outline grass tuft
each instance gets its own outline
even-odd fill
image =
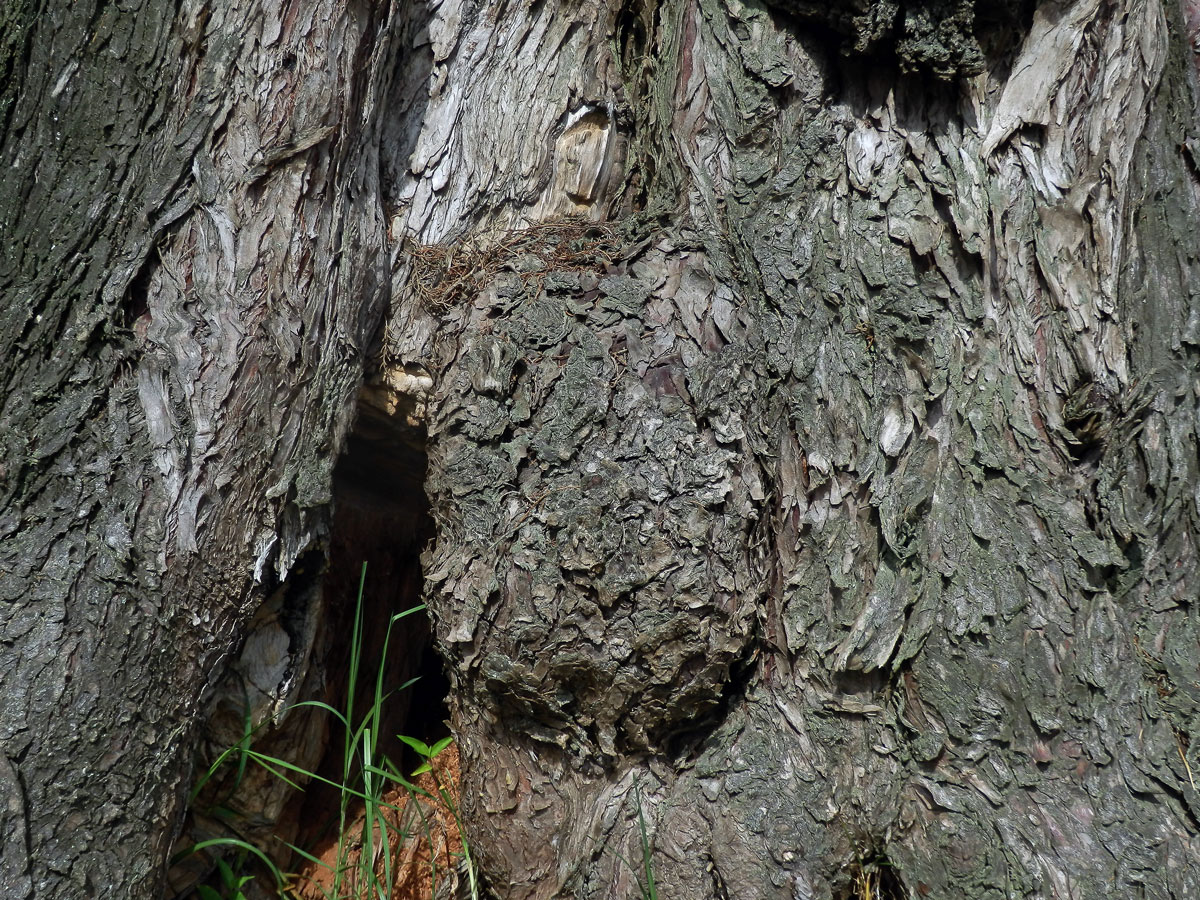
[[[273,893],[290,900],[317,895],[326,900],[391,900],[399,874],[396,854],[414,841],[427,841],[430,848],[430,896],[437,892],[440,876],[430,818],[424,806],[440,802],[449,811],[460,834],[462,825],[453,792],[442,782],[433,762],[453,745],[450,736],[429,745],[415,737],[397,736],[422,759],[417,769],[406,777],[392,760],[379,754],[380,728],[386,703],[395,693],[411,687],[418,679],[412,679],[391,692],[384,686],[384,665],[378,666],[368,709],[358,722],[353,721],[360,675],[363,670],[363,599],[367,566],[364,562],[356,603],[345,706],[342,711],[323,701],[304,701],[291,708],[313,707],[328,713],[342,728],[342,768],[339,780],[328,779],[286,760],[259,753],[252,746],[254,731],[247,713],[246,728],[238,743],[224,751],[198,780],[189,800],[193,802],[207,783],[227,765],[236,765],[234,785],[240,784],[248,766],[255,765],[299,791],[312,781],[334,787],[339,797],[337,842],[332,864],[293,844],[285,844],[294,854],[328,876],[320,880],[284,875],[265,850],[237,837],[223,837],[199,842],[177,853],[173,862],[197,853],[220,853],[215,862],[220,889],[207,884],[195,888],[202,900],[244,900],[255,876],[246,871],[255,864],[273,880]],[[465,837],[462,841],[462,860],[472,900],[478,900],[477,878]],[[386,660],[392,629],[401,619],[426,610],[422,604],[390,617],[381,654]],[[432,778],[432,792],[411,780],[426,774]],[[399,790],[408,800],[403,805],[387,801]],[[226,820],[237,817],[231,810],[212,810]]]

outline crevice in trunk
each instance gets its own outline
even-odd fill
[[[382,666],[383,702],[378,730],[378,759],[388,758],[407,774],[418,764],[398,735],[412,736],[431,744],[448,734],[447,680],[432,642],[429,619],[423,612],[402,616],[389,627],[393,617],[423,603],[420,554],[434,532],[424,485],[426,463],[424,423],[400,394],[368,385],[361,393],[358,419],[333,473],[332,514],[328,544],[305,551],[255,615],[239,658],[230,667],[209,706],[197,775],[253,728],[250,744],[257,753],[286,760],[319,776],[298,793],[277,777],[251,764],[243,773],[232,759],[210,780],[193,804],[179,849],[210,839],[232,837],[253,843],[272,856],[282,871],[293,871],[303,861],[289,858],[288,843],[318,854],[337,844],[341,793],[328,782],[342,783],[345,743],[340,723],[327,711],[295,704],[316,699],[345,714],[361,582],[361,643],[351,727],[356,728],[370,712]],[[210,880],[221,845],[204,854],[184,855],[171,871],[167,896],[185,896],[195,884]],[[350,768],[350,787],[359,791],[360,762]]]
[[[866,858],[855,860],[849,868],[850,878],[848,884],[834,894],[835,900],[905,900],[916,893],[908,891],[895,869],[887,858],[879,853]]]
[[[370,710],[381,668],[385,699],[379,724],[378,753],[409,772],[416,764],[398,735],[412,736],[431,743],[448,734],[446,699],[448,683],[431,641],[430,621],[424,613],[408,614],[389,625],[394,617],[422,604],[423,590],[420,555],[433,532],[424,485],[426,464],[424,426],[404,410],[372,403],[379,398],[367,387],[363,392],[357,422],[334,472],[333,497],[334,512],[325,585],[324,659],[327,676],[324,699],[336,708],[344,710],[350,672],[354,618],[361,579],[362,641],[353,722],[360,723]],[[303,836],[310,844],[329,837],[328,824],[336,825],[338,797],[333,787],[310,786],[299,819],[315,830]],[[331,734],[318,774],[337,782],[341,778],[343,761],[341,735]]]
[[[736,704],[743,703],[752,689],[759,670],[760,641],[751,639],[740,657],[731,665],[719,699],[713,707],[698,717],[696,721],[680,728],[654,736],[655,744],[662,748],[667,758],[682,762],[693,763],[709,744],[710,739],[728,719]]]

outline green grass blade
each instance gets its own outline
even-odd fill
[[[423,758],[427,759],[431,756],[431,751],[429,745],[419,739],[404,735],[397,735],[397,737],[411,748]]]
[[[265,867],[275,881],[278,889],[282,890],[286,881],[275,863],[259,848],[243,840],[230,837],[222,837],[203,841],[186,848],[173,856],[171,862],[173,864],[191,855],[196,854],[213,847],[221,847],[237,849],[245,853],[254,855]]]

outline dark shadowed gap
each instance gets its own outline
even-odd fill
[[[287,581],[276,588],[249,625],[245,649],[215,691],[206,720],[200,772],[243,736],[251,693],[246,685],[271,658],[258,655],[282,642],[292,655],[285,681],[295,677],[303,683],[279,702],[288,711],[273,728],[268,721],[255,730],[253,746],[261,754],[291,761],[336,784],[343,780],[344,734],[332,713],[295,705],[306,700],[320,700],[341,712],[345,710],[360,580],[364,561],[368,565],[362,598],[363,638],[353,723],[360,723],[370,710],[380,669],[388,699],[383,705],[377,751],[408,772],[415,767],[400,733],[431,743],[447,735],[447,681],[432,645],[429,620],[424,611],[403,617],[393,625],[385,659],[384,643],[392,616],[422,604],[423,584],[420,556],[433,531],[425,489],[425,431],[405,412],[392,416],[364,401],[333,475],[333,512],[328,547],[311,546],[292,566]],[[229,763],[210,781],[190,809],[184,847],[199,840],[232,836],[255,843],[289,872],[286,844],[313,849],[336,839],[342,797],[335,787],[313,779],[298,793],[265,771],[250,766],[244,780],[238,766]],[[184,896],[198,882],[213,882],[216,856],[230,856],[231,851],[186,855],[173,867],[167,896]],[[270,810],[280,792],[288,795],[281,814]],[[351,788],[361,787],[359,768],[351,769]]]
[[[363,564],[367,566],[363,599],[365,645],[357,689],[356,721],[361,720],[372,698],[390,618],[424,601],[420,554],[434,533],[424,483],[427,465],[425,428],[413,409],[384,409],[368,400],[369,385],[360,394],[355,424],[333,474],[333,517],[322,603],[324,634],[315,651],[324,661],[327,680],[321,696],[335,708],[344,709],[356,603]],[[393,57],[386,78],[379,150],[379,181],[384,210],[396,207],[409,176],[409,160],[420,135],[433,76],[433,56],[429,25],[435,13],[430,2],[414,0],[397,15],[388,36]],[[405,616],[393,626],[386,660],[382,661],[385,689],[393,692],[384,709],[379,751],[408,773],[416,766],[411,750],[396,737],[401,734],[432,743],[448,734],[447,679],[433,645],[427,613]],[[339,798],[335,789],[310,784],[298,817],[305,830],[299,845],[315,846],[336,828]],[[318,775],[337,781],[342,777],[342,734],[330,733]],[[378,363],[379,347],[367,354]],[[419,679],[410,688],[400,688],[412,678]]]
[[[384,646],[391,617],[422,604],[423,587],[420,556],[433,531],[424,485],[426,463],[423,428],[402,424],[403,416],[390,416],[364,402],[334,474],[332,523],[328,567],[324,583],[326,615],[322,645],[327,680],[323,698],[335,708],[344,709],[350,668],[354,618],[363,563],[367,566],[362,599],[363,641],[354,715],[356,723],[368,713],[382,665],[384,691],[389,695],[383,707],[378,750],[403,768],[411,768],[406,746],[396,736],[404,734],[430,742],[446,735],[448,683],[432,645],[429,618],[422,612],[406,616],[393,623],[385,659]],[[336,822],[339,797],[333,789],[309,786],[301,819],[318,829],[304,838],[315,841],[322,837],[319,825]],[[341,778],[343,746],[340,733],[332,733],[318,774],[335,781]],[[419,680],[408,688],[402,686],[413,677]]]
[[[848,884],[834,894],[835,900],[907,900],[911,897],[921,895],[920,885],[916,893],[910,893],[896,871],[885,857],[877,854],[868,859],[857,859],[849,868],[850,879]]]

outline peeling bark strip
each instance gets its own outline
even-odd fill
[[[900,890],[928,897],[1200,897],[1200,658],[1196,603],[1200,333],[1198,107],[1193,0],[1071,0],[985,5],[952,0],[560,2],[521,4],[145,3],[8,5],[0,34],[0,291],[0,896],[157,898],[210,688],[248,680],[253,721],[267,721],[297,695],[327,602],[308,579],[328,551],[332,473],[384,309],[390,308],[384,364],[364,395],[381,414],[427,424],[436,542],[425,558],[429,597],[452,676],[470,836],[490,882],[506,897],[633,896],[640,795],[663,897],[836,897],[866,863],[886,860]]]
[[[1153,2],[1013,4],[1013,19],[972,22],[973,4],[845,4],[847,17],[883,14],[901,62],[961,76],[948,86],[904,76],[878,55],[843,62],[821,34],[790,17],[818,5],[679,0],[658,4],[538,4],[516,15],[447,1],[435,10],[428,104],[391,229],[412,249],[401,256],[390,350],[396,361],[431,373],[429,487],[439,534],[426,562],[431,604],[451,667],[471,837],[502,897],[631,897],[638,846],[635,782],[655,831],[655,872],[664,897],[841,897],[862,861],[886,859],[904,892],[931,897],[1193,896],[1200,892],[1195,591],[1197,495],[1197,175],[1186,149],[1195,136],[1197,88],[1180,9]],[[610,216],[653,210],[660,228],[633,232],[626,254],[592,271],[563,270],[536,247],[475,279],[455,303],[422,307],[422,245],[456,246],[546,220],[566,182],[555,152],[578,109],[603,107],[628,144],[623,189],[599,196]],[[953,53],[905,57],[913,23],[958,42]]]
[[[0,742],[0,895],[7,898],[160,897],[167,855],[179,825],[205,692],[218,680],[259,608],[273,596],[309,597],[289,580],[306,550],[324,551],[331,469],[346,432],[366,350],[389,290],[377,166],[379,91],[392,63],[391,9],[334,3],[147,3],[136,4],[9,4],[3,14],[0,170],[0,227],[4,234],[0,315]],[[306,633],[270,632],[278,668],[259,667],[266,683],[252,697],[257,718],[276,712],[307,663]]]

